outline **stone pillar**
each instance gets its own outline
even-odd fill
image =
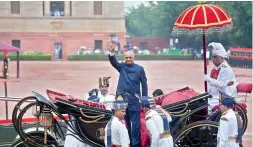
[[[50,1],[44,1],[44,7],[45,11],[44,9],[45,15],[46,16],[50,16]]]
[[[65,16],[70,16],[70,1],[64,1],[64,8]]]

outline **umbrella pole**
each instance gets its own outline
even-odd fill
[[[206,45],[205,32],[204,32],[202,36],[203,38],[203,52],[204,58],[203,56],[204,62],[204,74],[207,74],[207,70],[206,57]],[[204,84],[205,88],[205,92],[207,92],[207,83],[205,80]]]

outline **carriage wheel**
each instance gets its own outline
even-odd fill
[[[248,118],[245,110],[237,103],[235,103],[236,106],[234,107],[236,107],[240,110],[237,111],[239,115],[240,115],[243,122],[243,125],[242,130],[243,134],[244,134],[247,128],[248,122]]]
[[[197,121],[186,126],[179,132],[175,135],[174,140],[174,146],[177,147],[216,147],[217,145],[217,137],[218,127],[218,123],[213,121]]]

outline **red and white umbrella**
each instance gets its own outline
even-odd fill
[[[185,34],[190,36],[195,35],[201,35],[203,36],[203,40],[204,70],[204,74],[207,74],[206,57],[206,41],[205,36],[208,35],[212,34],[216,32],[223,32],[231,30],[233,26],[232,19],[229,15],[224,9],[217,5],[209,4],[205,4],[203,1],[202,3],[194,6],[192,6],[183,11],[177,19],[174,25],[173,29],[172,34],[177,36],[180,35]],[[207,84],[205,81],[205,91],[207,91]]]

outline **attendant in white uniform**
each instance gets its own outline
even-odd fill
[[[232,109],[233,103],[234,105],[234,100],[230,98],[224,98],[220,103],[220,109],[222,113],[222,114],[219,125],[217,137],[217,147],[239,147],[239,143],[237,143],[238,127],[236,115],[234,111]]]
[[[98,100],[99,98],[99,103],[103,104],[105,105],[107,110],[111,110],[112,108],[113,101],[115,101],[115,96],[113,95],[111,95],[108,93],[109,85],[110,87],[109,80],[111,77],[101,77],[98,82],[99,84],[99,88],[97,96]],[[89,100],[88,99],[91,95],[91,93],[86,93],[85,96],[85,100]]]
[[[113,104],[113,114],[114,114],[111,119],[107,124],[105,128],[105,136],[106,136],[104,141],[106,147],[130,147],[130,141],[128,132],[125,124],[124,123],[125,112],[127,107],[127,103],[123,100],[116,100]]]
[[[213,97],[208,99],[209,108],[208,106],[209,113],[210,113],[213,107],[219,103],[219,98],[220,92],[231,97],[237,97],[237,91],[236,87],[238,84],[235,79],[235,75],[233,71],[226,61],[225,62],[225,57],[227,57],[227,53],[225,49],[222,44],[213,42],[208,45],[213,47],[212,56],[214,65],[215,65],[211,71],[210,74],[204,76],[204,80],[207,81],[207,87],[208,91],[207,92],[212,95],[212,96]]]
[[[142,97],[141,99],[141,103],[144,113],[145,111],[145,116],[146,126],[151,138],[151,143],[150,147],[173,147],[173,139],[170,133],[170,131],[169,122],[172,120],[169,114],[160,107],[157,107],[155,104],[153,99],[152,98]]]

